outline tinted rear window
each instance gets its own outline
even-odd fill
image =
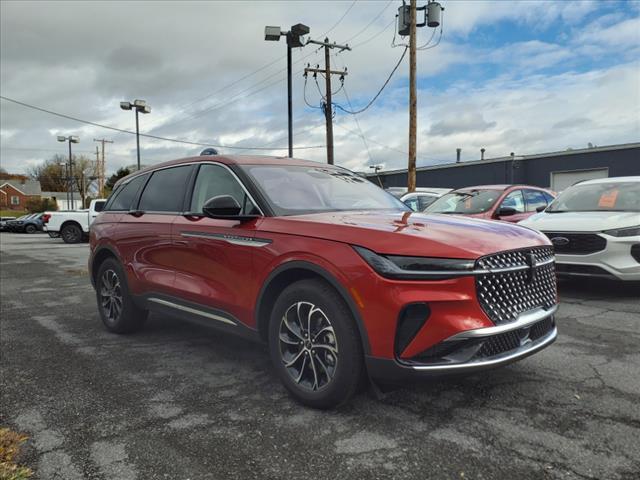
[[[138,208],[143,211],[150,212],[179,212],[183,211],[183,207],[185,192],[191,171],[192,166],[180,166],[156,171],[152,175],[142,194]]]
[[[106,210],[116,210],[120,211],[123,210],[127,211],[131,209],[133,201],[137,198],[137,193],[148,177],[148,174],[136,177],[124,185],[118,188],[118,190],[113,193],[114,197],[113,200],[109,200]]]

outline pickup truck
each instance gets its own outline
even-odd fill
[[[107,199],[96,199],[91,201],[89,208],[80,210],[68,211],[55,211],[45,212],[43,216],[44,230],[48,232],[51,237],[61,236],[65,243],[78,243],[88,238],[89,228],[91,224],[104,207]]]

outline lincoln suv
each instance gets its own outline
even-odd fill
[[[294,399],[317,408],[330,408],[347,402],[366,378],[378,385],[402,383],[416,377],[476,371],[504,365],[539,351],[554,342],[557,332],[554,317],[557,301],[553,248],[545,235],[518,225],[447,215],[428,215],[411,212],[407,206],[366,179],[338,167],[288,158],[219,156],[192,157],[148,167],[120,180],[90,230],[90,278],[95,288],[99,314],[107,330],[123,334],[141,329],[150,310],[169,313],[267,343],[274,370]]]

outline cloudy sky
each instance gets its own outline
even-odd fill
[[[153,112],[141,118],[141,131],[158,136],[217,145],[223,153],[286,154],[286,50],[284,42],[264,42],[264,25],[289,26],[301,22],[311,26],[311,38],[350,43],[353,51],[335,52],[331,58],[334,68],[349,68],[344,88],[335,95],[334,102],[349,110],[367,105],[402,54],[403,47],[394,47],[394,16],[401,1],[251,1],[36,2],[3,0],[0,4],[1,95],[59,113],[123,129],[135,129],[133,114],[119,109],[120,100],[146,99]],[[462,148],[462,160],[477,160],[481,146],[489,157],[531,153],[640,141],[640,1],[441,1],[445,9],[442,33],[425,27],[419,30],[419,42],[441,43],[418,53],[418,166],[454,161],[456,147]],[[135,162],[135,137],[64,119],[0,100],[1,165],[10,172],[22,172],[54,154],[65,152],[65,145],[56,142],[56,135],[76,134],[82,139],[76,151],[88,155],[95,151],[94,137],[114,140],[107,148],[108,172]],[[408,55],[374,106],[356,117],[337,109],[334,126],[336,163],[359,171],[372,164],[384,164],[386,169],[403,168],[407,161],[408,119]],[[326,159],[324,116],[317,107],[321,99],[314,80],[307,80],[305,105],[303,66],[324,63],[323,53],[310,45],[294,51],[294,140],[298,157],[321,161]],[[198,153],[202,147],[142,138],[142,163],[149,164]],[[263,150],[243,150],[230,147],[259,147]]]

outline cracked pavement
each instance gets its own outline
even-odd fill
[[[273,373],[265,347],[166,316],[152,314],[143,332],[124,337],[104,331],[95,308],[95,297],[86,272],[87,245],[66,245],[45,235],[1,234],[0,239],[0,396],[0,423],[30,435],[22,460],[42,479],[211,479],[292,478],[513,479],[638,479],[640,458],[640,298],[637,285],[586,281],[560,283],[561,304],[557,319],[560,338],[551,347],[514,365],[481,374],[425,382],[387,393],[380,400],[367,392],[359,393],[349,405],[337,411],[322,412],[302,407],[290,399]]]

